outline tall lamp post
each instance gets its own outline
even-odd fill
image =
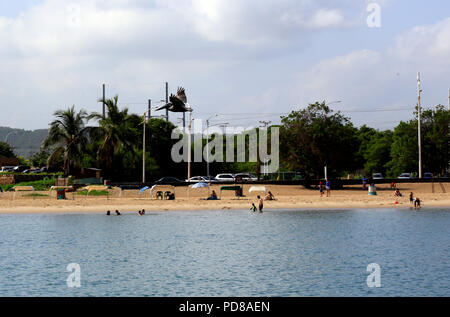
[[[142,183],[145,184],[146,180],[146,122],[147,124],[146,118],[146,114],[150,112],[150,109],[143,113],[143,164],[142,179]]]
[[[192,114],[193,110],[189,104],[187,103],[186,102],[187,109],[188,107],[189,115],[188,134],[188,169],[187,178],[190,182],[191,174],[191,133],[192,119],[193,121]]]
[[[206,120],[207,128],[206,130],[207,136],[206,152],[207,156],[206,160],[207,162],[207,175],[209,183],[211,182],[210,177],[209,158],[209,127],[220,126],[228,125],[230,123],[220,123],[212,125],[209,124],[211,119],[218,116],[218,114],[215,114]]]
[[[13,132],[9,132],[5,137],[5,141],[3,142],[7,143],[8,137],[12,134],[18,134],[18,132],[16,131],[11,131]]]

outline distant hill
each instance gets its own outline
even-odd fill
[[[16,155],[28,158],[35,153],[39,152],[41,145],[43,141],[48,135],[48,129],[41,129],[32,131],[28,131],[21,129],[15,129],[7,127],[0,127],[0,141],[5,142],[5,141],[12,146]]]

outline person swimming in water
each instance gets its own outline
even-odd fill
[[[115,210],[116,215],[119,216],[122,214],[117,210]]]
[[[108,210],[106,214],[108,216],[112,215],[111,214],[110,210]]]

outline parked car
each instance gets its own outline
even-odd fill
[[[182,183],[184,182],[174,177],[164,177],[155,182],[155,183],[161,185],[170,185]]]
[[[3,166],[0,170],[0,172],[5,173],[5,172],[9,172],[13,171],[14,167],[15,166]]]
[[[14,167],[13,171],[18,173],[22,173],[23,171],[28,170],[32,167],[24,165],[20,165],[15,167]]]
[[[216,180],[212,177],[206,176],[202,176],[202,178],[203,178],[205,182],[211,182],[213,183],[218,181]]]
[[[381,174],[383,173],[375,173],[372,175],[372,179],[384,179],[383,175]]]
[[[426,172],[423,174],[423,178],[428,179],[429,179],[433,178],[433,174],[430,172]]]
[[[257,181],[258,179],[257,177],[252,174],[248,173],[239,173],[235,175],[235,179],[239,177],[241,177],[243,181]]]
[[[397,178],[400,179],[411,179],[413,178],[410,173],[403,173]]]
[[[192,177],[190,179],[186,179],[186,182],[196,183],[201,182],[205,182],[206,180],[201,176],[196,176]]]
[[[218,174],[217,176],[216,174],[215,180],[219,182],[234,182],[235,180],[235,178],[233,174]]]

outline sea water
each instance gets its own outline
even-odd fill
[[[418,212],[407,209],[377,209],[371,210],[329,210],[267,211],[262,214],[245,211],[229,211],[148,212],[145,216],[125,212],[122,216],[106,216],[102,214],[26,215],[0,215],[0,296],[420,296],[450,296],[450,211],[446,209],[423,209]],[[376,272],[370,269],[374,266],[380,268]],[[74,284],[74,275],[79,285]]]

